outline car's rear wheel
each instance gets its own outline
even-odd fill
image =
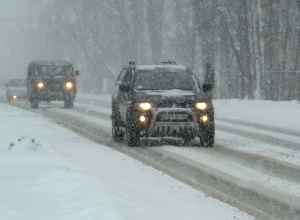
[[[205,147],[212,147],[214,146],[215,136],[215,131],[214,126],[209,127],[211,128],[206,128],[205,130],[201,131],[200,140],[200,146]]]
[[[120,129],[120,119],[118,115],[115,111],[113,111],[112,116],[112,136],[114,141],[119,142],[123,141],[124,139],[124,134]]]
[[[139,146],[140,144],[140,133],[136,126],[134,122],[131,118],[127,118],[126,128],[125,137],[125,141],[128,146]]]
[[[65,100],[64,103],[64,108],[73,108],[73,102],[71,98],[69,98]]]
[[[37,98],[32,99],[30,100],[31,108],[37,109],[39,105],[39,102]]]

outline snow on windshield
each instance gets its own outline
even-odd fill
[[[197,84],[195,80],[195,78],[190,72],[184,71],[179,71],[173,72],[166,70],[160,70],[156,71],[141,71],[137,74],[135,86],[137,90],[169,90],[173,89],[188,90],[196,90],[198,89]]]
[[[37,66],[34,72],[34,75],[37,76],[46,76],[50,77],[63,76],[69,76],[73,74],[73,70],[72,67],[68,66],[58,66],[56,65],[48,66],[44,65],[46,66]]]

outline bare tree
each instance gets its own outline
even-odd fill
[[[161,60],[162,44],[162,30],[164,18],[164,0],[157,1],[153,0],[148,0],[147,3],[147,18],[150,37],[150,42],[153,62],[160,62]]]

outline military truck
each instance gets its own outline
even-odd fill
[[[39,102],[44,101],[49,102],[55,100],[64,101],[64,108],[73,108],[73,104],[76,94],[76,80],[75,76],[80,75],[78,70],[74,72],[73,64],[69,62],[63,61],[37,61],[28,63],[27,80],[26,78],[27,94],[32,108],[38,108]]]

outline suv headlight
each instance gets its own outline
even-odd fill
[[[146,102],[144,103],[140,103],[136,104],[136,108],[142,110],[150,110],[151,108],[151,104]]]
[[[204,102],[199,102],[195,104],[195,108],[199,110],[204,110],[209,108],[209,104]]]
[[[41,82],[40,82],[36,85],[40,88],[43,88],[44,86],[45,85]]]
[[[67,82],[66,85],[67,88],[70,89],[74,86],[73,85],[71,82]]]

